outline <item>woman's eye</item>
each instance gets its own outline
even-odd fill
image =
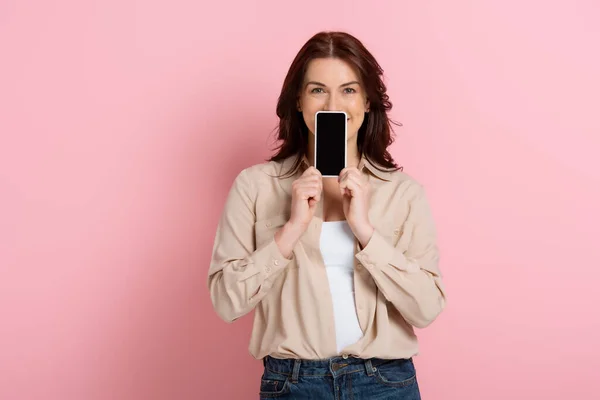
[[[311,91],[311,93],[322,93],[323,91],[323,89],[321,88],[313,88]]]
[[[345,93],[349,94],[354,93],[357,91],[353,88],[345,88],[344,91],[345,89]]]

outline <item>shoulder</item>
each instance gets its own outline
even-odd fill
[[[274,161],[265,161],[265,162],[254,164],[246,167],[239,172],[235,178],[233,186],[248,192],[255,192],[262,186],[271,184],[275,179],[276,181],[281,174],[282,176],[283,163]]]
[[[376,177],[372,181],[376,186],[385,190],[385,191],[410,200],[423,196],[424,192],[424,187],[416,178],[400,169],[387,168],[374,164],[368,166],[372,173]]]
[[[413,176],[403,171],[398,170],[390,173],[390,180],[394,185],[398,186],[402,186],[406,187],[406,190],[410,192],[420,192],[423,190],[423,186],[419,180]]]
[[[276,178],[281,174],[282,166],[282,162],[269,161],[265,161],[267,162],[258,163],[247,167],[240,171],[236,179],[237,180],[249,180],[253,182],[258,183],[266,180],[270,180]]]
[[[266,215],[277,213],[281,214],[285,212],[279,208],[286,206],[289,202],[288,196],[291,194],[291,188],[294,178],[293,176],[283,177],[282,166],[281,162],[268,161],[248,166],[240,171],[233,184],[231,192],[234,198],[242,198],[247,205],[257,216],[257,218],[265,218]]]

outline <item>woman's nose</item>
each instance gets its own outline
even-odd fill
[[[340,106],[337,95],[331,94],[330,94],[326,102],[325,107],[325,111],[338,111],[340,110]]]

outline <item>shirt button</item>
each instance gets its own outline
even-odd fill
[[[271,272],[271,268],[267,266],[265,270],[267,272],[265,273],[270,273]]]
[[[272,225],[272,223],[270,222],[266,222],[265,226],[266,224],[266,227],[271,227]]]
[[[400,229],[395,229],[394,231],[394,235],[396,235],[396,236],[400,234]]]
[[[276,260],[273,260],[273,265],[278,266],[279,264],[278,260],[274,259]]]

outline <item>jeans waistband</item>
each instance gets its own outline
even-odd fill
[[[326,359],[318,360],[286,359],[277,359],[267,355],[263,360],[264,367],[273,372],[291,377],[291,382],[297,382],[299,376],[338,376],[344,374],[363,371],[370,376],[374,374],[377,366],[390,360],[376,358],[364,359],[352,357],[342,357],[340,356]]]

